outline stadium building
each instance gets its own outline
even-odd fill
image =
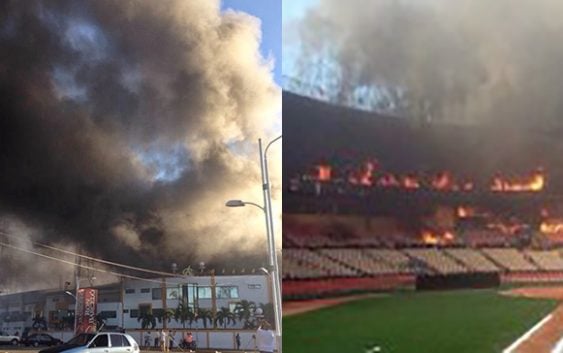
[[[541,128],[525,130],[517,127],[417,122],[333,105],[290,93],[283,92],[284,114],[283,295],[286,300],[352,292],[406,288],[424,288],[495,287],[505,283],[538,282],[563,281],[563,260],[560,249],[563,245],[563,176],[555,134]]]
[[[267,317],[272,314],[271,287],[267,275],[257,273],[246,275],[214,275],[189,276],[149,279],[125,279],[119,283],[97,286],[89,286],[83,290],[95,292],[95,307],[96,319],[101,321],[106,329],[123,329],[133,336],[141,346],[153,345],[162,328],[171,331],[177,347],[185,332],[192,332],[199,348],[226,349],[236,349],[236,334],[240,335],[242,349],[254,349],[254,342],[251,335],[255,332],[253,326],[256,320],[263,316]],[[12,334],[33,331],[46,332],[65,341],[73,336],[75,304],[75,293],[73,289],[73,283],[67,282],[67,286],[56,289],[0,295],[0,330]],[[199,315],[193,316],[182,310],[182,306],[189,307],[190,311]]]

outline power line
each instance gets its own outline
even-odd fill
[[[98,272],[110,274],[120,277],[122,277],[139,280],[161,284],[162,282],[161,280],[157,280],[139,277],[116,272],[85,265],[79,264],[66,260],[47,255],[30,250],[22,248],[0,241],[0,246],[2,246],[23,252],[31,254],[51,260],[56,261],[70,265],[74,267],[75,266],[86,269],[91,270]],[[175,282],[169,284],[181,284],[181,282]]]
[[[120,267],[137,271],[171,277],[176,277],[179,275],[172,273],[166,272],[153,270],[132,266],[114,262],[109,261],[84,255],[67,250],[55,247],[45,244],[34,241],[31,241],[32,244],[49,249],[61,252],[67,254],[98,262],[113,266]],[[11,238],[16,239],[20,239],[15,236],[8,234],[4,232],[0,231],[0,235]]]

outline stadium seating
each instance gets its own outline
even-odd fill
[[[410,256],[429,265],[432,269],[439,273],[443,274],[458,273],[467,272],[467,269],[465,267],[448,256],[440,250],[435,248],[428,248],[426,249],[407,249],[406,253]]]
[[[563,271],[563,260],[560,255],[558,251],[554,250],[548,251],[529,250],[524,253],[542,270],[555,271]]]
[[[525,258],[524,254],[513,248],[486,248],[482,249],[483,253],[491,260],[499,265],[503,268],[509,271],[534,271],[538,269],[538,268]]]
[[[398,250],[386,249],[366,249],[363,251],[378,261],[384,262],[393,268],[395,272],[400,273],[412,273],[413,271],[410,265],[410,260],[408,256]]]
[[[476,250],[467,248],[458,248],[454,249],[449,249],[445,250],[449,255],[456,259],[464,265],[469,269],[474,271],[491,272],[496,272],[500,270],[496,265]]]
[[[291,273],[286,273],[292,278],[309,278],[332,277],[352,277],[360,275],[358,271],[345,266],[334,261],[328,257],[319,254],[310,250],[304,249],[284,249],[284,268],[286,264],[285,261],[288,260],[289,271],[295,271]],[[300,264],[304,270],[301,272],[293,265]]]
[[[367,253],[360,249],[325,249],[319,251],[324,255],[347,266],[355,269],[365,274],[373,275],[382,274],[396,273],[397,269],[385,262],[370,256]]]

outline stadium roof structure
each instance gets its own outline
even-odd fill
[[[389,116],[334,105],[283,91],[284,152],[283,157],[284,189],[290,179],[319,164],[343,165],[357,163],[373,158],[390,170],[400,173],[418,171],[427,172],[445,170],[450,170],[478,181],[500,172],[519,173],[539,168],[545,169],[548,176],[549,191],[563,191],[563,163],[560,158],[563,146],[556,131],[545,131],[539,127],[533,130],[515,126],[501,125],[461,125],[441,123],[428,123]]]

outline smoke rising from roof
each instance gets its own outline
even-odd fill
[[[479,122],[523,123],[530,124],[540,119],[547,124],[558,123],[563,109],[560,98],[563,94],[563,71],[560,66],[563,56],[562,34],[563,30],[562,3],[554,0],[527,1],[447,0],[399,0],[353,1],[320,0],[318,5],[309,11],[301,23],[287,30],[297,37],[294,44],[301,47],[300,69],[304,78],[307,71],[320,71],[313,68],[309,59],[318,60],[319,54],[337,67],[340,76],[338,90],[341,95],[349,97],[363,87],[370,86],[393,88],[401,92],[417,114],[426,114],[435,119],[472,123]],[[412,107],[418,104],[417,110]]]
[[[263,214],[251,209],[230,210],[224,207],[224,201],[231,198],[261,199],[257,138],[266,138],[280,107],[280,91],[271,78],[272,64],[260,56],[260,23],[256,18],[234,11],[221,12],[219,1],[80,1],[19,2],[7,1],[0,4],[0,51],[5,53],[0,60],[0,103],[2,115],[0,127],[0,213],[32,226],[46,243],[65,242],[84,252],[137,265],[167,266],[174,261],[182,265],[205,261],[225,266],[242,257],[265,258]],[[279,158],[271,158],[272,179],[279,175]],[[14,274],[21,278],[26,269],[23,265]]]

